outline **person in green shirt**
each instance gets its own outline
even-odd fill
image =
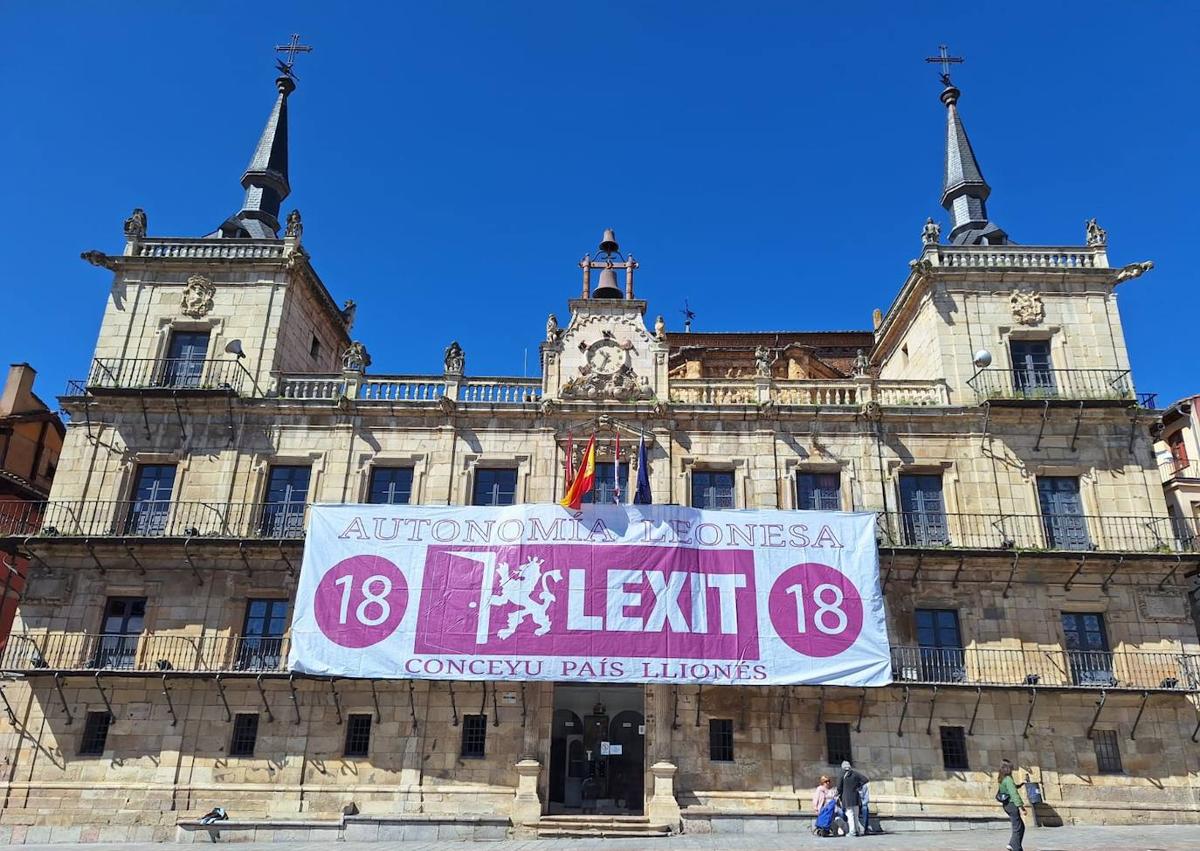
[[[1021,814],[1025,811],[1025,805],[1019,791],[1019,785],[1013,779],[1013,766],[1009,760],[1003,759],[999,768],[998,777],[999,786],[997,794],[997,800],[1001,801],[1005,812],[1009,816],[1011,825],[1011,837],[1006,851],[1023,851],[1023,838],[1025,831],[1025,825]]]

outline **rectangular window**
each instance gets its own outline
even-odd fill
[[[98,637],[92,657],[92,668],[107,668],[130,669],[134,667],[138,643],[143,629],[146,599],[142,597],[113,597],[106,600],[101,625],[101,633]]]
[[[368,757],[369,751],[372,716],[368,714],[350,714],[347,719],[344,755],[348,757]]]
[[[629,467],[628,462],[622,462],[617,465],[618,469],[614,480],[614,465],[612,461],[602,462],[596,464],[596,475],[593,490],[583,496],[582,503],[587,504],[623,504],[629,502],[630,496],[628,489]],[[619,490],[620,500],[616,499]]]
[[[229,755],[235,757],[246,757],[253,756],[255,748],[259,719],[258,713],[239,713],[235,715],[232,735],[229,750]]]
[[[837,511],[841,508],[840,489],[840,475],[836,473],[798,473],[796,477],[796,507],[800,510]]]
[[[274,465],[269,468],[267,489],[260,531],[263,536],[271,538],[299,538],[303,536],[304,516],[311,471],[311,467],[295,465]]]
[[[1173,471],[1178,472],[1187,468],[1189,464],[1188,456],[1184,436],[1184,432],[1181,430],[1172,434],[1167,438],[1167,442],[1170,452]]]
[[[692,507],[703,509],[731,509],[735,507],[734,492],[735,477],[732,471],[695,470],[691,473],[692,495]]]
[[[106,711],[101,712],[88,712],[79,745],[78,754],[85,756],[99,756],[103,754],[106,746],[107,735],[112,721],[112,715]]]
[[[1085,613],[1063,612],[1061,616],[1065,645],[1073,683],[1077,685],[1094,686],[1114,686],[1116,682],[1113,672],[1113,662],[1102,613]]]
[[[944,769],[950,771],[964,771],[969,769],[965,732],[964,728],[959,726],[940,727],[940,734]]]
[[[461,756],[465,758],[484,758],[486,750],[487,715],[464,715],[462,721]]]
[[[1010,347],[1014,390],[1017,394],[1034,398],[1045,398],[1055,395],[1055,382],[1050,353],[1050,340],[1011,340]]]
[[[408,504],[411,499],[414,472],[412,467],[377,467],[372,470],[368,498],[368,502],[374,504]]]
[[[831,765],[840,765],[844,761],[853,762],[852,756],[850,724],[846,723],[834,722],[827,722],[825,726],[827,753],[827,762]]]
[[[512,468],[476,468],[474,478],[472,500],[472,504],[478,506],[505,506],[515,504],[517,477],[517,470]]]
[[[162,536],[166,530],[170,512],[171,502],[177,467],[170,464],[143,464],[138,467],[133,487],[132,496],[124,526],[125,534],[140,536]]]
[[[204,366],[208,351],[210,335],[208,331],[173,331],[169,339],[166,358],[160,366],[159,385],[172,388],[194,388],[202,386]]]
[[[915,614],[915,623],[921,667],[921,679],[928,682],[961,682],[965,680],[965,662],[958,614],[956,610],[934,609],[916,609]]]
[[[1081,501],[1078,477],[1054,476],[1038,476],[1037,483],[1039,502],[1047,546],[1052,549],[1089,550],[1091,545]]]
[[[900,478],[900,495],[903,544],[910,546],[946,546],[949,540],[943,495],[943,481],[941,475],[927,474],[902,474]]]
[[[1097,762],[1098,772],[1106,774],[1123,773],[1123,768],[1119,748],[1117,732],[1113,730],[1093,730],[1093,741]]]
[[[733,721],[730,719],[710,719],[709,725],[710,739],[710,761],[730,762],[734,761]]]
[[[310,356],[312,359],[316,359],[320,356],[321,350],[321,343],[314,333],[311,338],[310,347]]]
[[[236,665],[237,670],[277,671],[281,669],[283,650],[283,641],[287,626],[288,601],[284,599],[251,599],[247,603],[241,638],[238,643]]]

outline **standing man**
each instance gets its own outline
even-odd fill
[[[864,831],[859,810],[860,804],[860,789],[869,781],[864,775],[854,769],[849,761],[843,761],[841,765],[842,772],[837,785],[838,796],[846,813],[850,828],[856,837],[864,835]]]

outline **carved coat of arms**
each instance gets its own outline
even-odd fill
[[[1013,318],[1019,323],[1025,325],[1035,325],[1041,322],[1045,314],[1045,309],[1040,295],[1036,292],[1015,290],[1010,297],[1010,302]]]
[[[196,274],[188,278],[187,286],[182,294],[180,310],[185,315],[195,318],[201,318],[208,314],[213,308],[216,289],[211,280],[204,276]]]

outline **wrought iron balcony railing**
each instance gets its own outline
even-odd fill
[[[14,632],[0,656],[0,672],[125,671],[162,673],[179,672],[212,672],[247,673],[280,672],[287,670],[288,638],[280,636],[190,636],[150,633],[123,635],[68,633],[23,634]]]
[[[298,502],[221,503],[155,500],[83,500],[78,501],[50,501],[0,502],[0,535],[8,536],[75,537],[208,538],[259,539],[303,539],[308,505]]]
[[[882,546],[930,549],[970,549],[1142,553],[1175,553],[1200,551],[1195,524],[1192,519],[1146,516],[1039,514],[1010,515],[970,514],[949,514],[934,512],[894,512],[878,515],[879,540]]]
[[[86,390],[112,391],[117,390],[212,392],[239,393],[247,373],[237,359],[209,359],[167,358],[145,359],[137,358],[115,359],[95,358],[86,383]]]
[[[1160,473],[1163,480],[1200,478],[1200,463],[1195,460],[1175,458],[1173,457],[1159,465]]]
[[[981,370],[967,382],[981,401],[1136,401],[1129,370],[1106,369],[990,368]]]
[[[1059,648],[1032,649],[938,648],[894,646],[892,650],[893,678],[898,683],[975,686],[1036,686],[1066,688],[1200,691],[1200,655],[1163,652],[1133,651],[1078,651]]]

